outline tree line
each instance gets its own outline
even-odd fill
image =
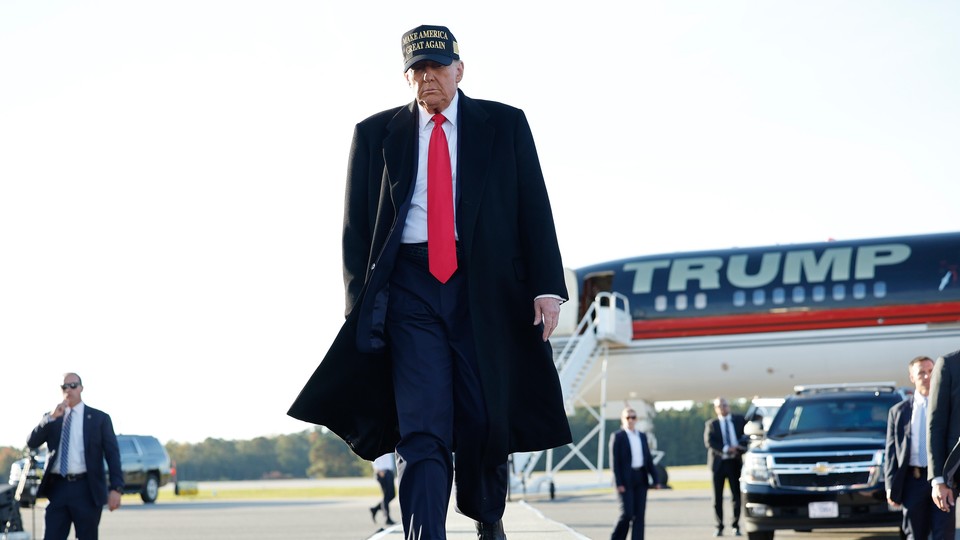
[[[307,478],[363,476],[373,474],[370,463],[359,458],[338,437],[322,428],[318,427],[298,433],[244,440],[229,440],[210,438],[198,443],[167,442],[165,448],[176,466],[178,479],[199,481],[220,480],[244,480],[278,478]],[[660,465],[672,466],[705,464],[706,459],[703,436],[705,422],[715,417],[711,402],[702,402],[683,410],[666,410],[658,412],[653,421],[658,448],[666,453]],[[597,424],[586,411],[581,410],[569,420],[576,443]],[[23,449],[0,447],[0,480],[6,483],[11,464],[23,456]],[[594,437],[579,450],[592,461],[596,459],[598,439]],[[607,420],[605,427],[607,437],[619,428],[619,420]],[[572,458],[564,468],[573,470],[587,468],[579,459]],[[554,463],[563,459],[569,451],[565,446],[554,451]],[[730,404],[734,412],[740,414],[744,412],[745,404],[734,401]],[[604,440],[604,465],[608,468],[606,444]]]

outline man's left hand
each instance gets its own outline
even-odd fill
[[[535,300],[535,318],[533,324],[536,325],[543,323],[543,341],[547,341],[558,325],[560,309],[560,300],[550,297],[542,297]]]
[[[111,512],[117,509],[121,506],[121,493],[115,490],[111,490],[108,495],[108,507]]]

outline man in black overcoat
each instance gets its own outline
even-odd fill
[[[404,75],[416,98],[412,103],[376,114],[356,125],[349,161],[343,233],[343,256],[347,319],[331,348],[288,412],[293,417],[326,426],[345,440],[358,455],[369,460],[396,450],[400,485],[399,494],[405,534],[420,538],[445,538],[445,517],[456,464],[457,510],[477,521],[478,538],[505,538],[501,521],[506,499],[508,453],[541,450],[569,443],[571,439],[549,341],[567,294],[552,213],[531,130],[522,111],[500,103],[469,98],[458,87],[464,72],[457,42],[445,26],[420,26],[403,35]],[[434,178],[434,149],[449,153],[447,188],[453,199],[456,262],[452,275],[436,276],[433,261],[452,251],[434,247],[442,235],[431,237],[428,176]]]

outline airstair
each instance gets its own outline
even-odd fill
[[[555,494],[553,478],[555,472],[561,470],[572,458],[577,458],[592,471],[597,473],[598,483],[603,483],[604,455],[606,451],[605,426],[606,380],[609,348],[630,344],[633,332],[628,299],[622,294],[602,291],[596,297],[571,336],[555,356],[555,363],[559,376],[567,415],[573,415],[578,407],[582,407],[596,421],[596,425],[578,441],[568,445],[569,453],[555,464],[552,450],[512,454],[511,493],[539,492],[544,483],[548,483],[551,499]],[[598,441],[596,458],[592,459],[583,453],[583,447],[594,438]],[[591,405],[585,398],[586,393],[594,391],[599,386],[599,405]],[[543,474],[534,479],[533,475],[542,457],[545,461]]]

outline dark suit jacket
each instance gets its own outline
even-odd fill
[[[609,442],[610,465],[613,472],[616,486],[627,486],[631,472],[632,454],[627,433],[623,428],[611,435]],[[648,486],[660,483],[649,447],[647,439],[644,433],[638,432],[640,439],[644,463],[643,468],[648,480]]]
[[[120,460],[119,448],[110,416],[104,412],[84,404],[83,435],[87,481],[93,501],[100,507],[107,503],[107,471],[103,470],[105,460],[109,471],[109,487],[122,493],[124,484]],[[28,448],[35,449],[46,443],[48,450],[45,473],[38,489],[38,497],[46,497],[50,486],[51,475],[46,473],[57,460],[56,455],[59,450],[63,417],[48,422],[46,415],[39,425],[34,428],[27,441]]]
[[[942,476],[948,454],[960,439],[960,351],[955,351],[937,359],[931,380],[931,388],[928,406],[928,476],[931,480],[938,476]]]
[[[534,297],[541,294],[567,295],[553,218],[533,138],[523,111],[500,103],[472,99],[459,92],[457,228],[462,254],[459,266],[465,272],[483,390],[491,421],[487,455],[494,462],[504,462],[508,453],[555,447],[572,441],[551,349],[541,338],[542,329],[532,326]],[[404,218],[416,178],[417,106],[413,103],[371,116],[356,126],[349,162],[343,234],[347,319],[331,348],[288,412],[292,417],[328,427],[347,442],[356,453],[369,461],[395,449],[399,436],[384,325],[390,274],[395,260]]]
[[[718,418],[705,422],[704,441],[707,452],[707,465],[714,473],[719,470],[723,455],[723,446],[724,448],[723,436],[720,430],[720,423]],[[731,414],[731,418],[734,428],[738,445],[743,439],[744,435],[745,419],[742,415]],[[739,455],[734,459],[738,465],[742,465],[742,459]]]
[[[895,405],[889,410],[888,417],[884,470],[885,484],[890,493],[890,498],[898,504],[902,503],[904,482],[907,476],[907,469],[909,465],[911,441],[911,421],[913,400],[909,399]],[[925,434],[925,428],[920,432]]]

